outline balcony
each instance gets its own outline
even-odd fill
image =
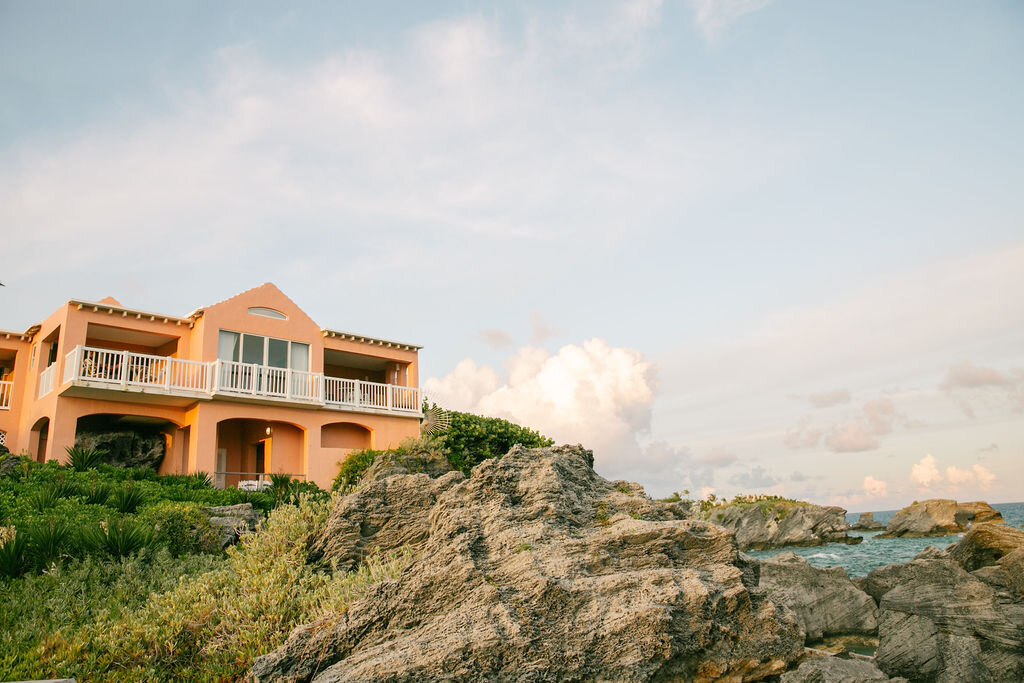
[[[124,351],[78,346],[65,357],[64,382],[72,386],[123,391],[190,399],[210,400],[214,398],[299,404],[308,407],[417,416],[422,413],[419,388],[329,377],[322,374],[232,361],[203,362]]]
[[[11,399],[13,390],[13,381],[0,381],[0,410],[10,410]]]

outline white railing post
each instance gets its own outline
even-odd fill
[[[291,400],[292,390],[292,372],[290,368],[287,368],[285,373],[286,389],[285,395],[287,399]]]
[[[122,351],[121,354],[120,384],[122,389],[126,387],[128,371],[128,360],[129,356],[127,351]]]
[[[208,367],[209,376],[207,378],[208,393],[213,394],[219,390],[219,379],[221,364],[219,358],[218,360],[211,362]]]
[[[355,403],[354,403],[357,407],[361,405],[361,380],[355,380],[354,395]]]
[[[169,357],[164,360],[164,388],[167,393],[171,392],[170,391],[171,377],[172,365],[173,359],[169,358]]]
[[[392,399],[393,389],[391,386],[385,385],[384,389],[385,397],[385,407],[387,412],[391,412],[393,403]]]
[[[263,374],[259,366],[254,364],[252,366],[253,369],[251,374],[252,378],[251,387],[251,394],[256,396],[257,392],[257,388],[258,384],[257,379],[257,374],[262,375]]]

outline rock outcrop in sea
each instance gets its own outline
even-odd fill
[[[1000,513],[984,502],[957,503],[957,501],[946,499],[930,499],[919,502],[915,502],[897,512],[889,521],[880,538],[945,536],[966,532],[972,523],[995,522],[1004,522]]]
[[[1024,531],[996,524],[976,524],[960,541],[945,551],[930,546],[907,564],[890,565],[873,570],[858,584],[879,602],[879,644],[875,660],[877,665],[888,674],[926,683],[951,683],[955,681],[1024,681],[1024,542]]]
[[[378,584],[346,611],[295,630],[281,648],[256,660],[251,672],[256,681],[477,680],[756,681],[785,672],[803,652],[803,636],[793,614],[758,587],[758,563],[739,553],[732,533],[710,522],[676,518],[689,511],[650,500],[636,484],[606,481],[592,471],[592,454],[581,447],[514,448],[504,457],[477,465],[468,479],[456,471],[433,479],[425,474],[394,474],[369,481],[334,505],[326,531],[312,552],[349,568],[371,552],[402,546],[413,548],[417,559],[398,578]]]
[[[881,530],[885,528],[885,525],[875,520],[872,512],[865,512],[860,514],[858,521],[849,527],[853,530]]]
[[[852,544],[860,543],[863,538],[847,534],[850,528],[845,519],[846,511],[840,507],[825,507],[799,501],[790,501],[782,499],[768,499],[749,502],[733,502],[708,508],[702,513],[705,519],[731,530],[735,533],[738,546],[742,550],[759,550],[797,546],[816,546],[834,542]]]

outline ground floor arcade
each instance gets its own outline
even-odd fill
[[[181,406],[121,402],[62,396],[53,401],[44,411],[28,418],[13,436],[8,432],[7,445],[12,452],[26,452],[36,460],[66,460],[65,448],[73,446],[82,430],[100,421],[163,436],[165,451],[158,470],[163,474],[209,473],[219,486],[233,486],[244,480],[253,480],[261,474],[285,473],[329,488],[341,462],[356,448],[386,448],[418,434],[419,420],[413,416],[366,414],[220,401],[204,401]]]

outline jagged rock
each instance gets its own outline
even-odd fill
[[[766,589],[771,597],[782,602],[793,611],[806,634],[807,642],[815,642],[828,635],[853,634],[874,634],[877,629],[878,608],[872,597],[854,585],[842,567],[834,567],[823,569],[813,567],[803,558],[791,552],[785,552],[761,562],[760,586]]]
[[[107,431],[103,432],[79,432],[75,439],[75,446],[84,449],[107,451],[103,463],[119,467],[147,467],[158,469],[165,455],[166,449],[166,437],[161,433],[149,433],[142,431]]]
[[[740,550],[780,548],[790,546],[812,546],[835,542],[854,544],[862,542],[862,537],[848,535],[849,526],[845,520],[846,511],[839,507],[824,507],[808,503],[776,500],[749,503],[745,502],[714,506],[703,512],[704,518],[735,532]]]
[[[889,683],[891,679],[871,662],[862,660],[833,657],[810,657],[804,660],[797,669],[786,673],[781,676],[781,683]]]
[[[484,461],[464,481],[451,474],[434,481],[421,474],[390,477],[356,493],[363,498],[340,501],[330,519],[335,529],[350,530],[368,520],[356,500],[379,502],[367,543],[321,541],[325,555],[352,559],[375,546],[400,542],[388,530],[387,508],[402,517],[423,519],[412,543],[417,557],[398,579],[377,584],[344,612],[296,629],[281,648],[256,660],[250,673],[256,681],[475,680],[551,681],[556,680],[757,680],[782,673],[802,652],[801,632],[788,609],[771,601],[762,590],[747,588],[732,533],[705,521],[636,519],[623,511],[628,499],[642,499],[638,491],[623,492],[593,472],[588,451],[578,447],[527,449],[516,446],[503,458]]]
[[[1024,599],[1024,548],[1018,548],[999,559],[996,564],[1007,574],[1007,587],[1019,597]]]
[[[853,530],[880,530],[886,528],[881,522],[875,521],[872,512],[865,512],[860,514],[857,522],[850,527]]]
[[[397,474],[406,474],[423,473],[432,478],[437,478],[454,470],[447,458],[439,452],[433,451],[425,451],[413,453],[397,453],[392,451],[384,453],[377,457],[363,475],[361,481],[365,482]]]
[[[1003,521],[1000,513],[983,502],[973,502],[961,504],[949,499],[931,499],[915,503],[902,509],[891,518],[880,538],[944,536],[961,533],[967,530],[972,522],[989,521]]]
[[[461,472],[450,472],[435,480],[422,473],[407,475],[381,477],[367,481],[356,491],[340,499],[332,509],[324,533],[312,544],[313,553],[335,562],[343,569],[354,569],[372,552],[386,552],[403,546],[420,544],[428,537],[431,527],[430,512],[437,502],[438,496],[465,479]]]
[[[958,503],[960,510],[965,510],[974,516],[969,520],[973,524],[978,524],[987,522],[1006,523],[1000,512],[991,507],[987,502],[980,501]]]
[[[1019,548],[1024,548],[1024,531],[1000,524],[985,523],[973,526],[962,539],[948,548],[949,555],[967,571],[973,571],[982,567],[996,564],[1002,557],[1011,553]]]
[[[1001,598],[993,588],[966,571],[951,557],[912,561],[901,568],[897,584],[883,595],[880,602],[879,639],[876,662],[884,672],[928,683],[951,683],[955,681],[1024,681],[1024,605]]]
[[[233,505],[209,507],[205,510],[210,516],[210,524],[221,529],[221,548],[226,547],[238,541],[240,535],[256,530],[258,524],[262,518],[261,513],[254,509],[251,503],[242,503]]]

